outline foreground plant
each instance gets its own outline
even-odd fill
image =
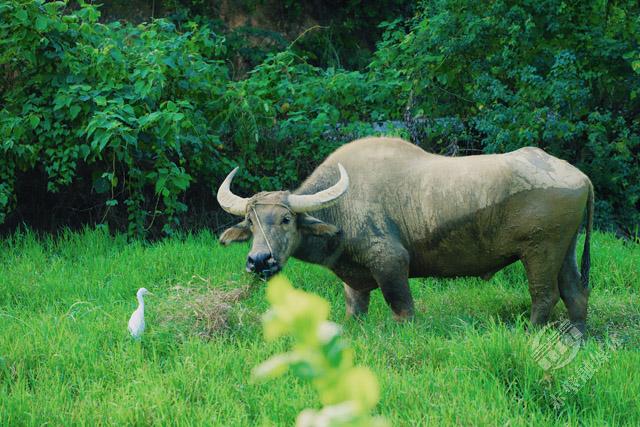
[[[254,379],[268,379],[281,376],[289,370],[298,377],[312,382],[318,392],[323,408],[319,410],[307,409],[300,413],[296,422],[297,427],[327,426],[388,426],[387,422],[380,417],[374,417],[369,414],[378,402],[380,390],[376,377],[368,368],[353,366],[353,351],[342,338],[340,326],[327,320],[329,313],[329,303],[319,296],[294,289],[290,283],[280,275],[269,282],[267,290],[267,298],[272,307],[263,317],[264,332],[266,341],[272,341],[284,336],[291,336],[295,342],[291,351],[274,356],[254,369],[253,375]]]

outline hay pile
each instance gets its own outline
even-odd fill
[[[159,322],[160,328],[174,334],[181,342],[190,336],[196,336],[204,340],[209,340],[248,321],[255,320],[250,312],[239,302],[248,297],[251,289],[249,285],[230,282],[223,287],[211,286],[210,279],[194,275],[191,280],[185,284],[178,284],[169,289],[169,295],[158,308]]]

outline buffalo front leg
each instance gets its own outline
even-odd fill
[[[358,290],[353,288],[346,283],[344,283],[344,291],[346,306],[346,314],[347,318],[354,317],[359,317],[367,314],[370,300],[370,290]]]
[[[391,308],[394,314],[394,320],[401,321],[412,318],[414,315],[414,304],[409,285],[408,278],[402,279],[398,278],[394,280],[381,281],[379,285],[382,293],[386,302]]]
[[[380,288],[386,302],[393,311],[395,320],[401,321],[413,317],[414,313],[414,304],[409,285],[408,277],[409,267],[409,256],[405,249],[396,247],[386,253],[394,256],[388,256],[372,269],[372,274],[377,283]]]

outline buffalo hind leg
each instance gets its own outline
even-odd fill
[[[559,300],[558,279],[558,274],[560,267],[558,259],[562,259],[562,255],[556,257],[553,249],[549,250],[543,250],[527,255],[523,259],[527,275],[530,293],[532,301],[530,320],[533,325],[542,325],[548,322],[551,312]]]
[[[571,323],[582,333],[584,334],[586,326],[587,308],[589,293],[589,289],[582,286],[581,281],[581,276],[577,265],[575,249],[576,249],[577,233],[573,239],[565,256],[558,277],[559,293],[567,309]]]
[[[402,247],[396,247],[386,252],[386,258],[372,269],[373,276],[381,290],[383,297],[394,313],[394,318],[399,321],[405,320],[413,317],[414,313],[414,304],[409,285],[408,277],[409,269],[409,256],[406,250]]]
[[[346,283],[344,283],[344,291],[346,306],[346,314],[347,318],[354,317],[359,317],[367,314],[369,305],[371,290],[358,290],[353,288]]]

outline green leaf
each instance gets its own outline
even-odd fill
[[[78,147],[78,151],[81,157],[85,160],[87,159],[90,153],[90,149],[88,145],[87,144],[83,144]]]
[[[94,191],[98,194],[103,194],[107,192],[111,189],[110,181],[106,179],[103,177],[99,177],[94,181],[93,185]]]
[[[41,32],[46,31],[46,30],[48,26],[48,21],[45,17],[41,16],[38,16],[36,20],[35,26],[36,30]]]
[[[81,107],[77,105],[74,105],[70,107],[70,113],[71,119],[75,119],[81,110]]]
[[[336,334],[328,343],[323,346],[323,351],[325,355],[331,366],[336,367],[340,366],[343,356],[343,352],[348,346],[340,336]]]
[[[183,191],[187,189],[189,185],[190,180],[190,176],[184,173],[174,177],[172,181],[174,186],[180,190]]]
[[[34,129],[38,126],[40,122],[40,118],[38,116],[32,115],[31,117],[30,115],[29,121],[31,128]]]
[[[166,182],[168,177],[165,175],[163,176],[161,176],[156,183],[155,187],[155,191],[157,194],[161,194],[162,191],[165,187]]]
[[[94,98],[96,105],[101,106],[105,106],[107,103],[107,101],[105,97],[103,96],[98,96]]]
[[[312,364],[305,360],[301,360],[290,364],[290,369],[293,374],[298,377],[305,380],[309,380],[314,378],[319,375],[318,369],[317,371]]]
[[[49,15],[53,15],[57,13],[59,9],[65,6],[65,2],[59,1],[55,1],[51,2],[47,2],[43,5],[46,11]]]
[[[15,15],[16,19],[22,23],[26,23],[26,22],[28,19],[28,15],[26,10],[21,8],[15,13]]]
[[[94,137],[91,143],[92,148],[97,149],[97,151],[102,152],[108,143],[111,135],[103,130],[99,128],[95,133]]]
[[[253,369],[252,374],[252,378],[255,380],[261,380],[273,378],[283,375],[288,369],[291,364],[301,361],[301,356],[293,351],[288,353],[284,353],[274,356]]]

